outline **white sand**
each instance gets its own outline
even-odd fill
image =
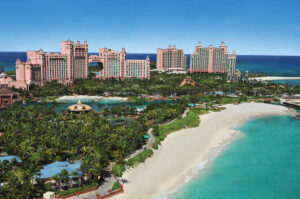
[[[252,78],[250,79],[254,79],[262,81],[271,80],[300,80],[300,77],[287,77],[271,76],[265,76],[267,77],[262,77]]]
[[[248,103],[239,105],[226,105],[227,109],[221,112],[215,112],[200,116],[201,122],[199,127],[181,130],[173,133],[168,136],[157,151],[155,151],[153,157],[147,159],[145,163],[139,165],[133,169],[125,172],[123,179],[129,180],[124,185],[124,193],[113,197],[120,199],[139,199],[154,198],[159,196],[164,193],[167,193],[175,189],[184,182],[187,177],[191,176],[199,163],[204,162],[209,159],[212,154],[210,152],[219,147],[223,146],[227,143],[231,142],[237,133],[233,128],[238,126],[243,122],[251,117],[266,115],[287,115],[288,109],[282,106],[278,106],[274,105],[257,103]]]
[[[67,100],[82,99],[100,100],[103,99],[110,99],[123,101],[127,101],[127,98],[123,97],[110,97],[96,96],[80,95],[75,95],[71,96],[62,96],[55,100],[60,101]]]

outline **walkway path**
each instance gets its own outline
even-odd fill
[[[136,151],[134,152],[136,153],[134,153],[125,159],[125,161],[127,161],[131,158],[135,157],[139,154],[145,150],[143,149],[149,148],[151,147],[155,140],[154,136],[152,134],[153,128],[150,128],[147,133],[150,137],[147,143],[140,149]]]
[[[116,182],[115,178],[111,175],[110,177],[105,178],[105,179],[104,183],[100,186],[99,187],[97,190],[82,194],[81,194],[78,196],[69,197],[68,199],[85,199],[83,198],[90,199],[95,199],[97,193],[101,195],[107,194],[109,189],[111,189],[114,183],[115,182]]]
[[[182,117],[183,118],[185,118],[190,110],[190,108],[186,108],[186,109],[183,114]]]

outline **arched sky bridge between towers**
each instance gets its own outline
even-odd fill
[[[88,63],[89,67],[91,67],[95,68],[95,72],[97,72],[97,76],[101,75],[98,73],[101,73],[103,70],[103,64],[104,60],[103,57],[102,57],[98,55],[89,55],[88,59]]]

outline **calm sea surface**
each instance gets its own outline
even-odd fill
[[[171,195],[163,198],[174,199],[269,199],[299,199],[300,197],[300,135],[300,119],[287,116],[274,116],[270,117],[263,117],[248,121],[241,126],[238,130],[244,134],[231,144],[212,162],[210,166],[200,172],[190,181],[186,183]]]

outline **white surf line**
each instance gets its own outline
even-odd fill
[[[289,77],[273,76],[267,76],[265,77],[261,77],[251,78],[249,79],[254,79],[262,81],[271,80],[300,80],[300,77]]]

